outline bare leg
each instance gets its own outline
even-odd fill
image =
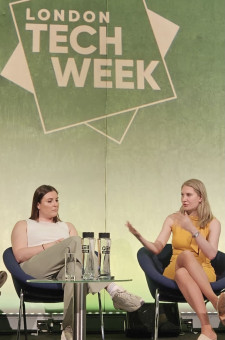
[[[176,264],[176,270],[175,279],[180,289],[186,300],[190,305],[196,313],[199,318],[201,325],[201,332],[208,337],[213,340],[217,339],[216,333],[215,333],[210,324],[205,304],[203,294],[212,304],[216,308],[217,303],[218,299],[213,291],[206,275],[202,267],[196,260],[193,254],[189,251],[185,251],[178,256]]]

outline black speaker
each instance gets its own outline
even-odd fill
[[[141,306],[141,308],[134,312],[127,312],[125,323],[125,333],[127,337],[150,338],[154,335],[155,313],[155,303],[146,303]],[[167,337],[171,336],[177,336],[181,333],[180,319],[178,307],[177,303],[159,303],[159,328],[158,332],[159,336]]]

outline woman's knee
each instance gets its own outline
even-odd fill
[[[70,241],[77,242],[77,241],[81,242],[81,237],[79,236],[71,236],[68,238]]]
[[[176,263],[176,271],[181,268],[185,268],[188,269],[191,263],[193,263],[194,260],[195,262],[195,258],[193,254],[189,250],[185,250],[180,254],[178,255]]]
[[[192,252],[188,250],[184,250],[181,254],[178,255],[177,259],[177,263],[181,263],[183,262],[184,264],[184,261],[189,261],[194,259],[194,256]]]
[[[76,253],[77,251],[81,251],[81,238],[78,236],[71,236],[67,239],[66,240],[66,245],[69,249],[70,252],[72,252]]]
[[[182,282],[186,280],[187,270],[183,267],[177,269],[176,268],[175,275],[174,279],[177,283]]]

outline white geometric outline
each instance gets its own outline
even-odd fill
[[[26,62],[27,67],[33,88],[29,91],[33,93],[36,104],[38,111],[39,116],[44,133],[44,134],[48,134],[61,131],[70,128],[75,127],[81,125],[85,125],[89,127],[113,141],[119,144],[121,144],[133,121],[139,109],[151,106],[173,100],[177,98],[176,92],[169,72],[164,58],[166,53],[161,51],[159,44],[159,40],[157,36],[151,23],[150,15],[155,13],[149,10],[146,4],[146,0],[142,0],[147,14],[148,14],[150,25],[152,26],[152,30],[159,48],[159,49],[163,63],[173,94],[173,96],[168,98],[163,99],[153,102],[146,104],[141,105],[116,112],[95,118],[77,123],[67,125],[56,129],[46,130],[44,121],[39,104],[29,69],[25,54],[24,55]],[[108,135],[102,131],[92,126],[91,123],[97,121],[101,119],[105,119],[121,114],[132,111],[135,111],[131,119],[120,140],[118,140]],[[30,0],[19,0],[9,4],[16,31],[21,48],[23,49],[22,42],[18,28],[15,16],[13,9],[13,5],[20,3],[32,1]],[[174,38],[179,28],[179,27],[171,22],[170,23],[177,27]],[[4,77],[4,72],[0,74]]]

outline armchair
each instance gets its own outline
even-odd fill
[[[141,267],[145,274],[149,290],[152,296],[155,300],[155,319],[154,340],[158,340],[159,304],[160,301],[169,302],[176,302],[174,303],[186,302],[175,281],[167,278],[162,275],[165,267],[169,264],[172,253],[172,244],[167,244],[163,250],[159,255],[155,255],[145,248],[144,247],[140,248],[137,254],[138,261]],[[217,280],[211,284],[212,288],[216,295],[219,295],[221,291],[225,288],[225,253],[218,251],[217,256],[211,262],[215,270],[217,276]]]

